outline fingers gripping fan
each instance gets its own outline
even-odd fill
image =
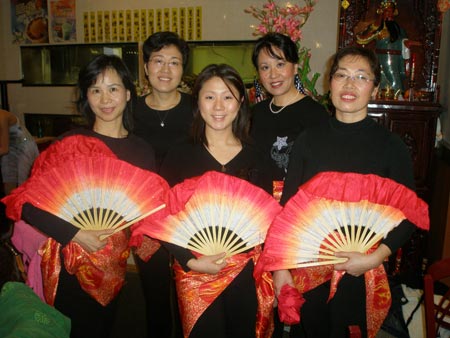
[[[156,238],[184,247],[204,255],[211,255],[226,252],[227,257],[237,254],[264,242],[267,230],[275,215],[280,212],[281,207],[269,193],[246,181],[233,176],[211,171],[197,178],[184,181],[173,188],[171,196],[174,204],[182,203],[179,211],[157,222],[152,229]]]
[[[158,175],[149,171],[141,169],[123,161],[113,158],[80,157],[76,161],[65,163],[60,166],[49,169],[42,175],[35,176],[29,180],[26,192],[29,196],[29,201],[36,206],[65,220],[77,227],[86,230],[115,229],[119,231],[164,207],[163,199],[168,189],[167,183]]]
[[[417,226],[424,229],[429,228],[428,207],[412,190],[392,180],[374,175],[366,175],[351,173],[325,172],[317,175],[300,187],[298,192],[288,202],[281,213],[276,217],[267,235],[263,257],[264,268],[269,271],[331,264],[335,264],[347,260],[333,256],[336,251],[354,251],[365,253],[375,245],[403,220],[408,219]]]

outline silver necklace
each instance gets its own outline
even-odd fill
[[[165,107],[166,109],[164,114],[162,119],[159,112],[161,111],[151,107],[149,102],[148,104],[155,112],[160,122],[160,125],[162,128],[165,127],[165,121],[171,109],[172,109],[176,106],[177,106],[181,99],[181,97],[179,93],[177,91],[177,100],[175,104],[172,104]]]
[[[161,127],[165,127],[165,121],[167,117],[170,110],[165,111],[163,118],[162,119],[159,113],[159,111],[155,110],[155,112],[157,116],[160,121],[160,125]]]
[[[279,113],[288,106],[294,102],[299,94],[298,90],[295,96],[294,96],[292,100],[288,102],[285,106],[283,106],[278,110],[274,110],[272,107],[274,99],[274,97],[272,97],[271,102],[270,100],[269,107],[270,111],[274,114],[278,114]]]

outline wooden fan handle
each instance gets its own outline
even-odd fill
[[[324,261],[305,262],[305,263],[294,264],[290,266],[283,267],[283,269],[292,269],[310,267],[328,265],[332,265],[345,262],[346,260],[347,262],[347,258],[336,258],[336,259]]]

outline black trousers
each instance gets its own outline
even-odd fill
[[[116,296],[115,299],[106,306],[102,306],[82,289],[76,277],[67,272],[62,264],[58,287],[55,300],[55,308],[71,319],[71,338],[109,338],[115,317],[119,296]]]
[[[170,256],[167,250],[162,245],[146,263],[136,255],[134,257],[139,270],[146,306],[147,334],[147,338],[181,338],[182,334],[181,323],[177,303],[176,291],[171,267]]]
[[[364,276],[355,277],[345,274],[339,283],[337,289],[335,296],[328,302],[330,287],[330,282],[325,282],[314,289],[309,291],[304,294],[305,302],[301,308],[300,317],[300,324],[291,326],[289,337],[302,338],[347,338],[349,331],[348,329],[350,325],[357,325],[361,328],[362,338],[367,337],[366,310],[366,298],[365,281]],[[281,331],[279,327],[273,337],[281,337]]]
[[[204,338],[208,337],[221,338],[246,338],[255,337],[257,306],[257,302],[255,282],[253,276],[253,262],[251,259],[246,266],[241,272],[208,308],[198,320],[191,333],[190,338]]]

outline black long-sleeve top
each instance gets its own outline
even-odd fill
[[[157,172],[159,173],[159,168],[167,152],[172,146],[186,142],[188,140],[193,118],[192,109],[192,99],[191,95],[184,93],[180,93],[181,97],[180,102],[174,107],[168,110],[156,110],[149,107],[145,101],[146,96],[139,97],[136,106],[134,113],[134,134],[140,137],[149,143],[155,151],[156,167]]]
[[[267,172],[267,166],[266,157],[252,145],[244,144],[242,150],[231,160],[227,163],[223,165],[216,160],[209,152],[203,144],[197,144],[187,143],[175,147],[170,150],[166,156],[161,167],[160,173],[168,182],[172,186],[183,181],[184,179],[202,175],[204,173],[212,170],[221,172],[244,179],[260,187],[270,193],[272,188],[271,178]],[[195,258],[192,252],[179,246],[164,242],[163,244],[167,249],[172,252],[185,271],[190,270],[186,265],[190,258]]]
[[[83,135],[97,138],[106,144],[119,159],[127,162],[143,169],[155,171],[155,159],[153,150],[151,146],[143,140],[133,134],[129,134],[126,138],[114,138],[102,135],[88,129],[80,128],[64,134],[59,138],[62,138],[72,135]],[[80,229],[74,226],[70,223],[41,209],[35,207],[29,203],[24,203],[22,210],[22,219],[50,237],[53,238],[64,246],[73,238]]]
[[[297,102],[287,106],[277,114],[271,113],[269,99],[261,102],[255,105],[252,110],[252,118],[251,135],[257,145],[269,159],[269,161],[267,169],[273,180],[279,181],[284,179],[286,174],[292,148],[295,140],[301,132],[305,129],[325,122],[329,116],[324,106],[315,101],[311,97],[307,96]],[[282,107],[273,106],[276,111]]]
[[[349,124],[340,122],[334,117],[329,119],[327,123],[305,130],[296,140],[292,151],[281,201],[283,205],[296,193],[300,185],[304,183],[318,173],[326,171],[351,172],[363,174],[375,174],[382,177],[389,178],[413,190],[415,186],[411,156],[406,146],[398,135],[392,133],[368,117],[361,121]],[[410,222],[405,220],[388,234],[383,243],[389,247],[393,253],[409,238],[415,226]]]

